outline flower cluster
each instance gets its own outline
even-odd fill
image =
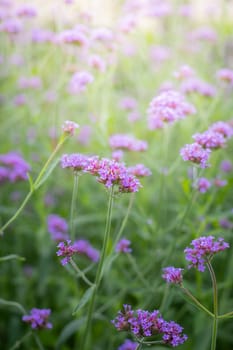
[[[188,115],[196,113],[194,106],[185,101],[184,96],[175,91],[169,90],[163,92],[152,100],[149,106],[148,113],[148,125],[151,130],[161,128],[164,126],[164,123],[172,123],[178,120],[184,119]]]
[[[91,261],[96,262],[100,259],[99,258],[100,254],[98,250],[92,247],[92,246],[87,240],[81,239],[74,242],[73,247],[78,254],[82,254],[87,256]]]
[[[137,192],[141,186],[139,181],[129,170],[124,164],[111,159],[103,158],[100,159],[99,157],[95,156],[90,157],[85,155],[79,154],[72,154],[70,155],[63,155],[61,162],[61,166],[64,168],[70,168],[76,171],[81,171],[96,176],[98,182],[103,183],[105,187],[110,188],[115,184],[118,188],[118,192],[126,193],[131,192]]]
[[[233,70],[227,68],[223,68],[217,71],[217,78],[231,84],[233,83]]]
[[[192,248],[188,247],[184,250],[186,260],[190,262],[189,268],[194,267],[198,269],[199,271],[203,272],[205,269],[205,262],[209,259],[215,254],[228,248],[229,248],[229,244],[224,241],[223,238],[218,238],[216,241],[215,237],[211,236],[203,236],[192,241],[191,244]]]
[[[33,76],[29,77],[21,77],[18,82],[18,84],[20,89],[37,89],[41,88],[42,84],[40,77],[36,76]]]
[[[131,243],[132,242],[127,239],[123,238],[117,243],[115,250],[117,251],[115,252],[130,253],[132,252],[132,248],[130,248]]]
[[[200,167],[205,168],[209,166],[207,162],[209,158],[211,151],[224,147],[227,139],[231,138],[233,135],[233,127],[226,122],[219,121],[211,125],[207,131],[193,135],[195,143],[191,144],[187,144],[180,150],[180,154],[184,161],[190,161],[200,165]]]
[[[151,176],[152,174],[152,172],[146,167],[142,164],[136,164],[135,166],[131,167],[128,168],[129,172],[137,177],[144,177]]]
[[[27,174],[30,170],[31,169],[29,165],[18,153],[14,152],[10,152],[10,153],[0,155],[0,183],[6,181],[15,182],[19,180],[27,180]]]
[[[214,97],[216,94],[216,88],[212,85],[195,77],[193,77],[184,81],[181,85],[181,90],[184,94],[197,93],[202,96],[207,97]]]
[[[118,350],[136,350],[138,344],[137,343],[132,341],[128,339],[126,339],[124,343],[119,347],[118,346]]]
[[[49,309],[42,309],[32,308],[29,315],[24,315],[22,318],[23,321],[30,324],[32,329],[45,329],[43,328],[51,329],[52,327],[52,325],[49,321],[48,323],[48,318],[51,312],[51,310]]]
[[[187,339],[186,335],[182,333],[183,329],[182,327],[173,321],[168,322],[163,319],[158,310],[155,310],[151,312],[143,310],[138,310],[134,311],[130,305],[124,305],[123,311],[118,312],[117,317],[112,322],[118,331],[129,331],[138,338],[142,338],[149,337],[155,335],[161,335],[164,343],[175,347],[179,345],[184,343]]]
[[[197,181],[197,185],[196,185],[199,192],[204,193],[211,187],[211,184],[209,180],[203,177],[199,178]]]
[[[114,134],[116,135],[112,135],[109,140],[110,147],[113,149],[122,149],[132,151],[138,151],[138,152],[147,150],[147,148],[148,146],[146,141],[138,140],[131,136],[123,134]]]
[[[72,121],[66,120],[68,121],[65,121],[62,127],[63,132],[72,136],[74,135],[76,129],[79,128],[79,125],[76,123]]]
[[[63,241],[68,239],[69,238],[68,233],[68,225],[65,219],[55,214],[50,214],[47,219],[48,231],[51,235],[52,239],[56,241]]]
[[[91,84],[94,80],[94,78],[90,73],[85,71],[81,71],[74,74],[71,79],[69,85],[69,92],[72,94],[78,94],[85,91],[87,87],[87,85]]]
[[[63,242],[61,242],[59,243],[57,247],[58,247],[57,256],[61,257],[65,257],[61,260],[61,263],[63,266],[69,263],[70,261],[70,260],[75,253],[77,253],[77,250],[75,246],[71,244],[71,240],[67,240]]]
[[[183,269],[181,268],[177,268],[170,266],[172,267],[167,267],[163,269],[163,273],[162,277],[167,283],[182,284],[183,278],[182,273]]]

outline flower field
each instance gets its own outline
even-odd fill
[[[0,0],[0,134],[0,350],[134,350],[179,348],[185,350],[231,350],[233,346],[233,249],[233,98],[233,6],[229,0],[198,6],[194,1],[164,0],[128,0],[103,2],[95,8],[94,3],[71,0],[36,1]]]

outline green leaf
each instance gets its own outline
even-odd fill
[[[85,306],[90,299],[95,288],[95,284],[94,286],[92,286],[88,289],[86,291],[80,300],[78,304],[75,308],[72,314],[73,315],[75,314]]]
[[[26,314],[26,312],[23,306],[20,304],[14,301],[10,301],[2,299],[0,299],[0,305],[8,306],[17,308],[22,312],[20,313]]]
[[[3,256],[5,257],[0,257],[0,262],[1,262],[14,259],[22,261],[25,261],[25,258],[18,255],[12,254],[11,255]]]
[[[74,320],[66,325],[62,331],[57,341],[55,349],[58,350],[60,349],[61,345],[65,343],[65,342],[73,333],[77,332],[78,328],[82,325],[85,319],[85,317],[82,317],[82,318],[75,320]]]
[[[31,173],[27,173],[28,178],[30,187],[30,191],[34,191],[34,185],[33,180],[30,174]]]

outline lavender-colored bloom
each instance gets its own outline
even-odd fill
[[[205,168],[209,166],[208,163],[207,164],[211,151],[210,149],[204,149],[201,145],[197,143],[192,143],[194,144],[187,144],[180,150],[180,154],[182,157],[184,161],[190,161],[196,164],[199,164],[201,168]]]
[[[156,62],[161,63],[162,63],[167,60],[171,57],[171,52],[169,47],[163,46],[152,46],[150,53],[151,59]]]
[[[211,236],[204,236],[199,238],[192,241],[191,244],[191,248],[187,247],[184,251],[186,260],[190,262],[189,268],[194,267],[198,269],[199,271],[203,272],[205,269],[205,265],[206,261],[212,257],[215,254],[228,248],[229,248],[229,244],[225,242],[224,242],[223,238],[220,238],[216,239],[215,237]]]
[[[190,38],[192,39],[201,40],[199,41],[215,42],[217,39],[217,35],[215,31],[215,30],[210,27],[199,27],[198,29],[194,31],[190,34]]]
[[[87,169],[89,157],[85,155],[76,153],[74,154],[64,154],[61,159],[61,164],[62,168],[71,168],[75,171],[83,171]]]
[[[54,214],[50,214],[47,219],[48,231],[51,235],[52,239],[56,241],[63,241],[68,239],[69,238],[68,233],[68,225],[66,220],[58,215]]]
[[[167,283],[182,284],[183,278],[182,272],[183,270],[182,268],[168,267],[164,268],[163,269],[163,273],[162,277]]]
[[[139,112],[140,111],[134,110],[132,110],[128,115],[128,116],[127,118],[130,123],[134,123],[135,122],[141,118],[141,116]]]
[[[115,249],[119,254],[119,252],[124,253],[131,253],[132,251],[131,247],[130,249],[131,241],[128,240],[124,238],[122,238],[117,244]]]
[[[94,80],[94,78],[90,73],[85,71],[81,71],[74,74],[71,79],[69,85],[69,92],[72,94],[77,94],[85,91],[87,87],[87,85],[91,84]]]
[[[178,71],[174,72],[174,77],[181,80],[189,78],[194,76],[195,74],[194,70],[189,66],[188,65],[184,65],[180,67]]]
[[[163,338],[164,342],[171,345],[173,348],[182,344],[188,339],[187,335],[183,334],[182,335],[183,327],[173,321],[168,322],[164,321],[162,327],[162,332],[164,333]]]
[[[228,182],[226,181],[228,180],[219,179],[221,178],[215,178],[213,182],[213,184],[217,187],[222,187],[226,186]]]
[[[184,94],[197,93],[201,95],[201,96],[210,97],[214,97],[216,94],[216,88],[212,85],[199,79],[195,77],[185,80],[181,85],[181,90]]]
[[[79,126],[77,123],[68,120],[63,123],[62,128],[63,132],[72,136],[74,135],[76,129],[80,127]]]
[[[58,247],[57,256],[62,257],[64,258],[61,261],[61,263],[64,267],[64,265],[68,264],[72,256],[76,253],[77,253],[77,249],[74,244],[73,246],[71,243],[71,240],[67,240],[63,242],[61,242],[56,246]]]
[[[120,101],[119,105],[122,110],[124,110],[131,111],[136,109],[137,107],[137,102],[135,98],[127,96],[128,97],[123,97]]]
[[[219,79],[231,84],[233,83],[233,70],[227,68],[223,68],[219,70],[218,70],[216,74],[218,79]]]
[[[227,229],[232,229],[233,227],[233,223],[227,219],[220,219],[219,222],[219,224],[222,228]]]
[[[33,77],[23,77],[19,78],[18,83],[20,89],[37,89],[41,88],[42,84],[40,77],[36,76],[31,76]]]
[[[14,99],[14,104],[17,106],[22,106],[26,104],[27,103],[27,99],[25,95],[23,94],[19,94],[15,96]]]
[[[21,5],[16,11],[16,15],[20,17],[33,17],[37,16],[37,13],[36,8],[31,5],[25,4]]]
[[[233,135],[233,128],[230,124],[226,122],[218,121],[210,126],[209,130],[212,132],[218,133],[220,134],[227,139],[231,138]]]
[[[152,172],[146,167],[142,164],[136,164],[135,166],[127,168],[129,172],[137,177],[146,177],[152,175]]]
[[[114,40],[113,31],[108,28],[103,27],[95,29],[94,29],[92,33],[92,39],[96,41],[105,42],[112,42]]]
[[[32,309],[31,310],[29,315],[22,316],[22,320],[25,322],[30,324],[32,329],[45,329],[43,328],[51,329],[52,327],[52,325],[48,320],[49,315],[50,317],[51,311],[50,309],[40,309],[34,308]]]
[[[130,340],[126,339],[124,343],[120,346],[119,345],[118,350],[136,350],[138,343],[134,342]]]
[[[88,62],[89,66],[101,72],[105,72],[106,68],[106,64],[104,60],[98,55],[91,55],[90,57],[89,55]]]
[[[227,173],[232,171],[233,170],[233,166],[231,161],[227,160],[223,160],[220,165],[220,169],[224,172]]]
[[[87,37],[83,32],[83,31],[75,29],[70,29],[72,30],[66,30],[60,33],[58,37],[58,41],[70,44],[75,44],[81,46],[81,47],[86,46],[87,46],[89,41]]]
[[[120,150],[116,150],[112,152],[112,159],[118,162],[122,160],[124,156],[124,151]]]
[[[135,151],[139,152],[147,150],[147,148],[148,146],[146,141],[140,140],[137,139],[132,136],[123,134],[115,134],[110,137],[109,140],[110,147],[114,149],[122,149],[131,151]]]
[[[33,29],[31,34],[31,38],[32,42],[37,43],[50,43],[54,41],[55,40],[55,36],[54,32],[49,31],[49,30],[42,29],[36,28],[38,29]]]
[[[3,181],[9,180],[11,182],[15,182],[19,180],[27,180],[28,177],[27,174],[30,170],[31,169],[29,165],[18,153],[14,152],[10,152],[10,153],[0,155],[0,182]]]
[[[22,25],[21,21],[18,20],[13,18],[6,18],[0,25],[0,32],[5,32],[11,35],[17,34],[21,32],[22,30]]]
[[[99,258],[100,254],[98,250],[93,247],[87,240],[81,239],[74,242],[73,246],[77,253],[80,254],[86,255],[91,261],[96,262],[100,259]]]
[[[172,123],[178,120],[183,119],[188,115],[195,113],[195,109],[192,105],[185,101],[184,96],[174,91],[169,90],[164,92],[163,92],[152,100],[149,106],[148,113],[148,125],[151,130],[163,127],[163,123]]]
[[[209,180],[203,177],[202,177],[200,178],[199,178],[196,185],[199,192],[204,193],[211,187],[211,184]]]

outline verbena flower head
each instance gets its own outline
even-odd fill
[[[61,242],[59,243],[57,247],[58,247],[57,256],[61,257],[65,257],[61,260],[61,263],[63,266],[69,263],[70,260],[72,256],[76,253],[77,253],[77,249],[74,244],[73,246],[71,243],[71,240],[67,240],[63,242]]]
[[[88,157],[85,155],[77,153],[73,153],[75,154],[64,154],[61,159],[61,164],[62,168],[70,168],[74,170],[75,171],[84,171],[86,168],[88,164]]]
[[[227,68],[223,68],[219,70],[218,70],[216,74],[218,79],[219,79],[231,84],[233,83],[233,70]]]
[[[180,150],[180,154],[182,157],[184,161],[190,161],[196,164],[199,164],[201,168],[205,168],[209,166],[208,161],[211,151],[210,149],[204,149],[198,142],[191,144],[187,144]]]
[[[182,82],[181,87],[181,92],[185,94],[196,93],[202,96],[207,97],[214,97],[216,94],[216,88],[212,85],[208,83],[201,80],[201,79],[194,77],[192,77]]]
[[[30,170],[30,166],[18,153],[14,152],[10,152],[5,154],[0,154],[0,183],[6,181],[15,182],[21,180],[27,180],[28,177],[27,174]]]
[[[163,268],[163,272],[162,277],[168,283],[181,284],[183,280],[183,276],[182,273],[183,269],[181,268],[177,268],[170,266],[172,267],[169,267]]]
[[[128,96],[124,97],[120,100],[120,101],[119,105],[121,109],[129,111],[135,110],[137,107],[137,102],[135,98]]]
[[[116,252],[129,253],[133,252],[132,251],[132,248],[130,248],[131,242],[130,240],[123,238],[117,243],[116,248]]]
[[[31,309],[31,310],[29,315],[22,316],[22,320],[25,322],[30,324],[32,329],[43,329],[45,328],[50,329],[52,328],[52,324],[49,322],[48,321],[48,317],[50,316],[51,310],[49,309],[40,309],[35,308]]]
[[[140,310],[133,311],[131,305],[123,305],[123,311],[119,311],[117,317],[112,322],[118,331],[128,331],[138,338],[143,338],[150,337],[154,335],[161,335],[163,340],[165,344],[169,344],[175,347],[183,343],[187,340],[187,336],[181,332],[184,330],[181,326],[172,321],[168,322],[163,319],[159,311],[155,310],[151,312],[144,310]]]
[[[180,67],[178,71],[174,72],[174,77],[181,80],[189,78],[194,76],[195,74],[194,70],[189,66],[188,65],[184,65]]]
[[[96,262],[100,259],[99,258],[100,254],[98,250],[93,247],[87,240],[81,239],[74,242],[73,246],[75,250],[78,254],[82,254],[87,256],[91,261]]]
[[[211,182],[207,179],[203,177],[202,177],[200,178],[199,178],[196,185],[199,192],[204,193],[211,187]]]
[[[71,79],[69,85],[69,92],[72,94],[77,94],[85,91],[87,87],[87,85],[91,84],[94,80],[94,78],[90,73],[85,71],[81,71],[74,74]]]
[[[80,127],[79,126],[77,123],[68,120],[64,122],[62,128],[63,132],[72,136],[74,135],[76,129]]]
[[[222,135],[224,138],[228,139],[232,137],[233,135],[233,127],[229,124],[226,122],[218,121],[210,126],[209,130],[212,132],[218,133]]]
[[[216,149],[222,148],[225,146],[226,142],[226,141],[223,135],[220,133],[208,130],[207,131],[193,135],[193,139],[194,139],[196,143],[200,144],[203,148]]]
[[[152,172],[146,167],[142,164],[136,164],[135,166],[131,167],[128,168],[129,172],[137,177],[144,177],[151,176],[152,174]]]
[[[69,238],[68,233],[68,225],[66,220],[58,215],[54,214],[50,214],[47,219],[48,231],[51,235],[52,239],[56,241],[63,241],[68,239]]]
[[[58,37],[58,41],[61,42],[69,44],[74,44],[82,47],[88,45],[89,41],[87,37],[83,32],[83,31],[75,29],[70,29],[72,30],[66,30],[60,33]]]
[[[122,134],[114,134],[116,135],[112,135],[109,140],[110,147],[114,149],[121,149],[131,151],[138,151],[138,152],[147,150],[147,148],[148,146],[146,141],[139,140],[133,137],[133,136]]]
[[[138,343],[132,341],[128,339],[126,339],[124,343],[120,346],[119,345],[118,350],[136,350]]]
[[[228,248],[229,248],[229,244],[224,241],[222,237],[217,239],[215,237],[211,236],[203,236],[192,241],[191,244],[192,248],[188,247],[184,250],[186,260],[190,262],[189,268],[194,267],[198,269],[199,271],[203,272],[205,269],[205,264],[209,258],[210,259],[213,255]]]
[[[220,165],[220,169],[224,172],[227,173],[232,171],[233,170],[233,166],[231,161],[227,160],[223,160]]]
[[[178,120],[183,119],[188,115],[193,114],[196,112],[194,107],[190,103],[186,102],[184,96],[175,91],[169,90],[163,92],[152,100],[149,106],[148,113],[148,123],[149,129],[153,129],[162,128],[165,123],[172,123]]]

